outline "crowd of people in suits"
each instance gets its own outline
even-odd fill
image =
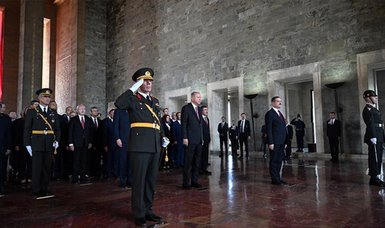
[[[126,110],[114,109],[109,110],[107,117],[102,119],[97,107],[91,107],[88,114],[85,105],[79,104],[75,110],[70,106],[67,107],[65,113],[62,115],[57,114],[57,105],[55,101],[50,101],[47,110],[41,110],[40,114],[48,117],[52,116],[52,126],[60,129],[56,132],[60,132],[60,141],[57,133],[55,136],[58,144],[53,153],[52,159],[48,159],[50,162],[48,175],[50,180],[67,180],[73,183],[84,184],[90,183],[94,179],[117,177],[119,178],[119,187],[126,188],[130,188],[131,181],[127,150],[127,142],[130,129],[128,114]],[[32,158],[39,155],[36,143],[28,142],[30,138],[37,138],[38,131],[30,129],[33,123],[33,117],[28,117],[31,110],[40,110],[39,101],[33,99],[30,106],[26,107],[18,119],[2,112],[0,114],[1,124],[3,129],[9,129],[9,133],[3,134],[8,143],[1,143],[8,151],[6,156],[1,156],[2,170],[0,183],[4,183],[7,178],[10,182],[15,182],[23,185],[28,184],[38,177],[33,177],[33,168],[40,167],[45,167],[41,163],[35,165]],[[38,194],[40,190],[36,186],[36,189],[32,189],[34,193]],[[1,186],[0,193],[4,193],[4,186]],[[26,136],[26,131],[34,132]],[[5,111],[5,104],[2,104],[2,110]],[[43,133],[50,134],[50,130]]]

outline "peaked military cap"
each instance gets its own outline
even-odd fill
[[[154,72],[151,68],[149,68],[145,67],[138,70],[133,74],[132,78],[135,82],[141,79],[146,80],[153,80]]]
[[[375,91],[371,90],[367,90],[363,93],[363,97],[365,98],[370,97],[377,97],[377,95]]]
[[[43,88],[36,91],[36,93],[37,95],[50,96],[52,95],[53,91],[49,88]]]

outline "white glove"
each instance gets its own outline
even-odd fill
[[[58,141],[54,141],[53,144],[53,146],[56,150],[59,146],[59,145]]]
[[[9,149],[7,149],[5,154],[6,156],[10,154],[11,154],[11,150]]]
[[[131,86],[130,90],[134,93],[136,92],[143,83],[144,81],[145,80],[141,79],[140,80],[135,83],[135,84]]]
[[[374,144],[378,143],[377,142],[377,139],[375,138],[371,138],[370,141]]]
[[[164,148],[168,147],[167,146],[170,142],[170,141],[167,137],[163,137],[162,140],[162,147]]]
[[[26,148],[28,152],[30,155],[31,157],[32,155],[32,150],[31,146],[26,146]]]

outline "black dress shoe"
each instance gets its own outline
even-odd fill
[[[193,183],[192,182],[191,187],[197,188],[201,188],[203,186],[201,184],[197,183]]]
[[[158,216],[154,214],[149,214],[145,216],[145,219],[149,221],[158,222],[162,221],[162,217]]]
[[[273,181],[272,180],[271,184],[276,185],[282,185],[282,183],[281,182]]]
[[[140,226],[146,226],[146,219],[142,217],[138,218],[136,218],[134,219],[135,225]]]
[[[288,185],[288,183],[282,180],[280,181],[282,185]]]

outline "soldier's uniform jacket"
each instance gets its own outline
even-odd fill
[[[39,105],[37,108],[28,110],[25,117],[24,134],[24,145],[26,146],[30,145],[33,151],[54,151],[53,144],[55,140],[59,142],[60,138],[60,125],[58,115],[54,111],[48,108],[46,115],[41,109]]]
[[[365,122],[366,126],[366,130],[364,138],[365,143],[369,143],[371,138],[377,138],[377,142],[384,142],[384,135],[383,122],[382,120],[380,111],[375,107],[368,104],[367,104],[363,110],[362,114],[364,122]]]
[[[128,141],[128,150],[138,152],[149,152],[154,153],[160,151],[161,145],[161,139],[163,135],[163,129],[160,123],[160,119],[159,112],[160,114],[159,102],[156,98],[151,96],[151,101],[149,101],[139,93],[134,94],[131,90],[127,90],[127,91],[118,97],[114,105],[120,109],[127,109],[129,114],[131,125],[130,135]],[[133,127],[137,124],[141,124],[146,123],[149,127]],[[153,112],[150,111],[146,104],[151,108]],[[155,114],[157,118],[153,115]],[[150,127],[152,126],[156,128]]]

